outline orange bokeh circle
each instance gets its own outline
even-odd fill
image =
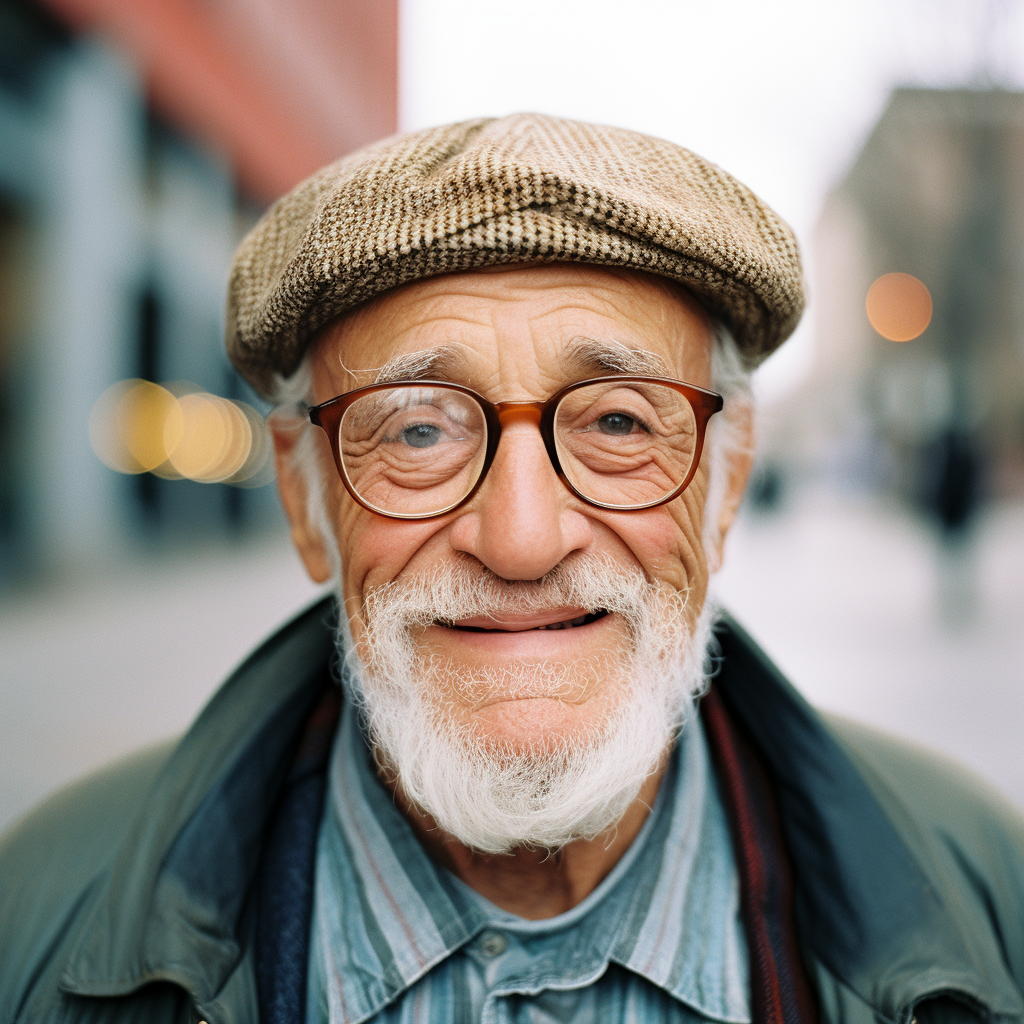
[[[875,331],[887,340],[901,342],[912,340],[921,335],[928,326],[932,317],[933,305],[929,289],[917,278],[907,273],[895,272],[883,275],[874,281],[868,291],[866,299],[866,310],[868,319]]]

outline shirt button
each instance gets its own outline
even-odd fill
[[[486,932],[481,936],[480,943],[480,949],[484,956],[489,958],[497,956],[504,952],[507,947],[507,941],[503,936],[495,932]]]

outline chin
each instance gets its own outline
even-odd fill
[[[527,697],[519,699],[497,701],[470,713],[473,731],[485,747],[498,746],[521,754],[541,750],[548,753],[571,744],[577,744],[599,733],[608,716],[608,711],[597,697],[582,703],[573,703],[550,697]]]

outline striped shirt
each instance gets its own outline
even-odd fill
[[[318,843],[308,979],[307,1024],[357,1024],[364,1021],[426,1024],[479,1021],[507,1024],[607,1021],[746,1024],[750,1019],[747,949],[740,916],[738,872],[701,725],[695,715],[679,739],[652,812],[627,852],[591,895],[567,913],[541,921],[528,921],[497,908],[429,858],[375,774],[356,713],[346,701],[329,769],[327,802]]]

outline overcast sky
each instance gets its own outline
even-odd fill
[[[405,130],[477,116],[532,110],[629,127],[674,140],[719,163],[751,187],[790,222],[802,243],[807,263],[813,262],[812,230],[826,194],[852,162],[896,84],[1024,86],[1024,4],[1009,0],[688,0],[401,0],[401,124]],[[784,394],[803,372],[813,349],[810,315],[795,336],[762,370],[761,391],[766,400]]]

